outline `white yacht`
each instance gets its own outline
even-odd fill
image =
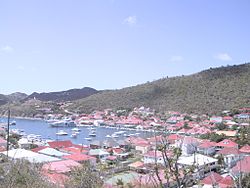
[[[68,135],[68,133],[63,130],[60,130],[60,131],[56,133],[56,135],[63,136],[64,135]]]
[[[86,139],[84,140],[90,141],[93,139],[89,137],[87,137],[83,139]]]

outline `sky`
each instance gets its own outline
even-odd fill
[[[106,89],[117,89],[144,83],[166,77],[192,74],[209,68],[246,63],[250,61],[250,0],[185,0],[181,1],[175,0],[48,0],[0,0],[0,94],[9,94],[17,91],[26,93],[59,91],[73,88],[92,87],[99,90]]]

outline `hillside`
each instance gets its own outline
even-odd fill
[[[11,101],[19,101],[25,99],[28,95],[24,93],[18,92],[16,92],[9,95],[6,95],[7,98]]]
[[[35,92],[30,95],[23,100],[26,101],[34,98],[41,101],[51,101],[58,102],[73,101],[75,100],[84,98],[96,93],[98,93],[98,91],[92,88],[86,87],[85,87],[81,89],[73,89],[65,91],[54,92],[44,93],[37,93]]]
[[[8,97],[4,96],[6,95],[0,94],[0,106],[8,103],[9,101]]]
[[[159,111],[174,110],[185,112],[208,113],[215,113],[227,109],[231,109],[239,107],[250,106],[250,63],[246,64],[216,68],[212,68],[192,75],[186,76],[167,78],[159,79],[159,80],[135,86],[117,90],[104,91],[74,102],[70,109],[82,112],[89,112],[95,110],[99,110],[107,108],[117,108],[121,107],[130,108],[141,106],[151,107]]]

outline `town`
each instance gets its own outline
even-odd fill
[[[1,168],[11,161],[27,161],[32,165],[40,164],[39,172],[44,179],[55,186],[67,188],[66,184],[78,170],[83,168],[90,173],[81,176],[89,176],[90,179],[96,176],[96,186],[91,183],[85,187],[137,187],[218,187],[225,188],[242,186],[243,178],[249,178],[250,168],[250,141],[249,136],[250,108],[243,108],[223,111],[218,115],[198,114],[190,114],[171,111],[160,113],[152,109],[143,107],[127,109],[95,111],[89,114],[74,114],[68,115],[47,113],[42,121],[54,122],[50,125],[62,127],[71,126],[75,131],[75,137],[80,127],[86,127],[94,133],[100,127],[118,130],[114,134],[106,136],[104,141],[94,139],[94,134],[88,145],[76,144],[70,140],[54,140],[42,142],[36,137],[23,136],[18,132],[10,131],[9,138],[6,123],[0,130]],[[65,119],[70,120],[73,124],[63,123]],[[136,134],[125,134],[128,129]],[[87,183],[86,179],[82,178],[83,183]],[[142,132],[147,133],[142,136]]]

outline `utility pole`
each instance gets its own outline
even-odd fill
[[[10,108],[8,108],[8,118],[7,131],[7,158],[8,160],[9,146],[9,133],[10,119]]]

